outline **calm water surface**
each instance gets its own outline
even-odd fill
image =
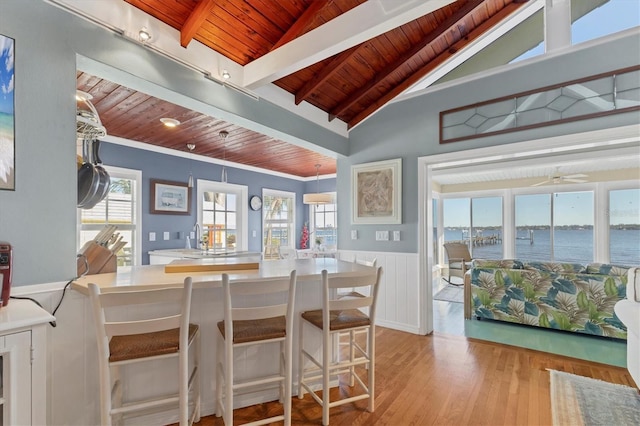
[[[589,263],[594,261],[593,230],[589,229],[581,230],[555,230],[554,235],[555,240],[554,249],[554,260],[566,262]],[[640,230],[621,230],[615,229],[610,231],[610,263],[629,266],[640,265]],[[529,240],[527,232],[518,232],[516,243],[516,258],[526,260],[533,260],[546,261],[550,260],[551,249],[550,230],[533,230],[533,243]],[[476,246],[472,248],[472,257],[477,258],[497,259],[502,258],[503,243]],[[445,230],[445,241],[461,240],[461,230]],[[484,233],[485,236],[498,232],[489,231]]]

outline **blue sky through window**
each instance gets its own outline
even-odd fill
[[[625,30],[640,26],[640,0],[609,0],[608,2],[588,13],[573,23],[571,33],[571,40],[574,45]],[[544,42],[541,42],[538,46],[526,52],[511,62],[515,62],[543,54],[544,52]]]

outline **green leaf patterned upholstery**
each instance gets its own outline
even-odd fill
[[[612,265],[591,264],[587,267],[579,264],[568,264],[549,262],[523,262],[508,260],[515,268],[495,267],[500,261],[475,262],[470,274],[472,311],[477,317],[523,324],[534,326],[622,339],[626,339],[627,333],[625,325],[619,320],[614,312],[614,305],[620,300],[625,298],[627,281],[626,268]],[[518,263],[523,264],[525,269],[517,269]],[[598,273],[585,273],[588,269]]]

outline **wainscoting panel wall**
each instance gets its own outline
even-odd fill
[[[47,387],[47,425],[84,426],[99,424],[99,395],[96,346],[94,327],[88,297],[68,289],[56,314],[56,327],[48,327],[47,336],[49,349]],[[378,300],[378,325],[417,334],[419,329],[418,254],[341,251],[338,258],[348,261],[359,259],[376,259],[378,265],[383,267],[382,284]],[[209,415],[214,413],[215,382],[214,377],[216,330],[215,324],[221,315],[222,307],[218,289],[195,289],[191,321],[200,324],[202,332],[200,362],[202,377],[202,415]],[[59,302],[65,283],[51,283],[41,285],[23,286],[12,289],[12,294],[34,298],[50,313]],[[266,364],[275,356],[269,347],[263,350],[244,353],[236,362],[241,371],[251,373],[253,365]],[[160,375],[146,374],[140,376],[130,389],[137,394],[162,389],[169,381]],[[175,417],[173,412],[154,416],[148,416],[132,422],[131,424],[160,424],[161,420],[168,421]],[[309,282],[298,287],[307,294],[305,299],[320,300],[320,288]],[[238,400],[243,405],[249,405],[271,398],[268,394],[257,394],[250,399]],[[312,308],[310,306],[300,306],[295,310]],[[168,367],[160,364],[157,368],[163,370]],[[298,350],[296,341],[293,352]]]

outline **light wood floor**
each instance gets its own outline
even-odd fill
[[[457,336],[435,333],[426,337],[379,327],[376,331],[376,406],[374,414],[366,411],[366,401],[360,401],[331,409],[330,425],[512,425],[551,425],[550,385],[548,368],[635,387],[634,383],[626,369],[535,351]],[[302,401],[294,396],[292,404],[292,423],[296,425],[321,425],[321,408],[307,394]],[[236,424],[247,422],[265,414],[281,412],[281,406],[274,402],[234,410],[234,420]],[[223,425],[222,419],[209,416],[202,418],[198,425],[204,426]],[[331,396],[350,393],[350,388],[344,383],[338,388],[333,388]]]

